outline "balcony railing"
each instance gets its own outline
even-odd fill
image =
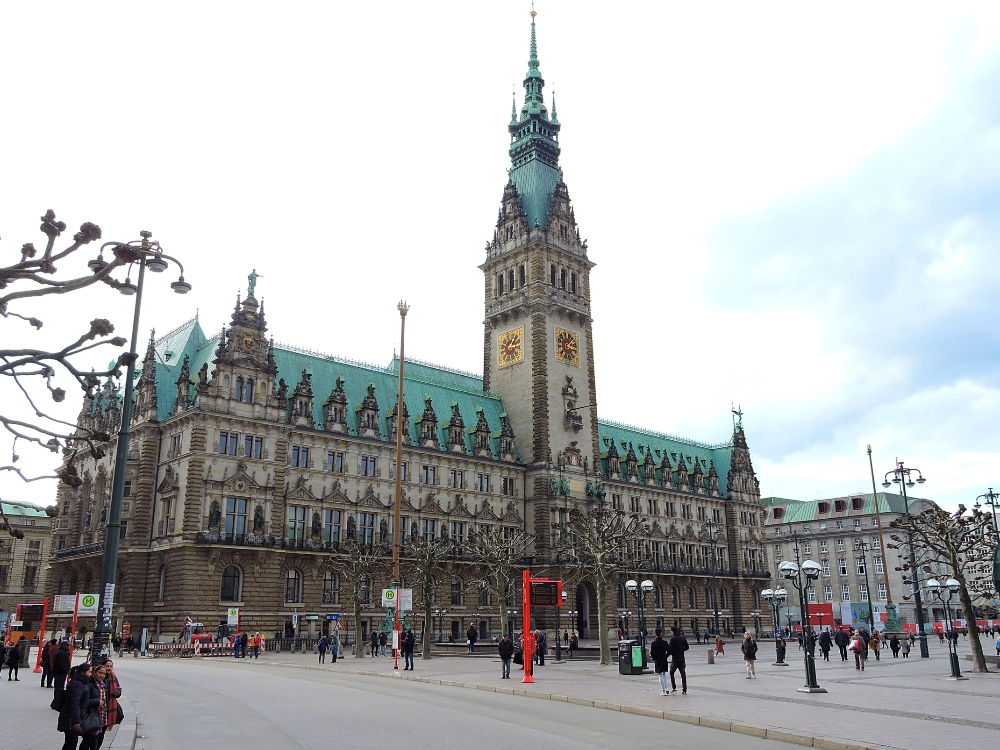
[[[81,546],[68,548],[56,551],[55,556],[58,559],[101,553],[104,551],[104,542],[99,542]]]

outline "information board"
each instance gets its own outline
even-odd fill
[[[531,580],[531,602],[532,606],[560,606],[560,581],[539,581]]]

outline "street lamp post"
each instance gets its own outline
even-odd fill
[[[780,633],[780,616],[779,611],[781,606],[787,598],[787,592],[784,588],[780,587],[776,589],[765,589],[761,594],[767,603],[768,608],[771,610],[774,629],[774,634],[776,649],[776,660],[772,666],[789,666],[784,660],[785,654],[779,643]]]
[[[439,621],[438,636],[437,640],[440,644],[443,640],[443,620],[448,610],[440,609],[435,610],[435,615]]]
[[[861,540],[855,540],[854,545],[855,552],[859,552],[864,570],[865,584],[868,595],[867,601],[869,610],[868,617],[870,628],[870,633],[875,633],[875,623],[872,602],[873,593],[870,584],[866,551],[872,549],[872,545]]]
[[[623,610],[619,610],[619,616],[621,620],[623,620],[624,627],[624,631],[625,639],[629,639],[630,630],[629,621],[630,616],[633,614],[631,611]]]
[[[121,414],[121,425],[118,433],[110,507],[106,527],[100,593],[100,607],[91,645],[91,661],[95,658],[109,639],[112,631],[111,620],[120,538],[121,516],[129,443],[138,331],[145,270],[160,274],[169,267],[168,260],[177,264],[181,273],[178,280],[170,284],[177,294],[186,294],[192,286],[184,280],[183,266],[179,260],[163,253],[158,241],[150,241],[152,234],[142,230],[140,240],[125,243],[109,242],[101,246],[101,254],[105,247],[126,245],[139,255],[137,281],[135,285],[126,280],[118,289],[123,295],[135,297],[132,331]],[[107,265],[100,254],[98,258],[89,262],[88,267],[96,274]]]
[[[720,631],[719,626],[719,615],[717,581],[717,564],[715,542],[715,534],[722,526],[715,521],[706,521],[703,526],[702,533],[707,533],[711,552],[713,599],[712,603],[713,609],[715,634],[719,635]]]
[[[790,581],[798,593],[800,602],[800,609],[803,625],[803,634],[805,649],[805,667],[806,685],[797,692],[814,693],[824,693],[828,691],[818,685],[814,657],[814,640],[809,621],[808,611],[806,603],[806,591],[813,581],[819,577],[822,569],[820,565],[814,561],[806,559],[800,566],[790,561],[784,561],[779,566],[779,571],[784,578]],[[802,579],[802,573],[807,578],[804,586]]]
[[[556,638],[555,659],[555,663],[563,663],[562,654],[561,614],[563,605],[565,605],[567,596],[567,592],[563,591],[561,598],[562,600],[560,606],[557,611],[557,627]]]
[[[954,594],[958,592],[961,584],[953,578],[947,580],[943,586],[938,580],[931,578],[925,583],[929,591],[944,605],[947,624],[947,636],[952,680],[967,680],[968,678],[962,676],[957,651],[957,635],[952,626],[952,617],[950,602]],[[946,598],[942,593],[947,593]]]
[[[997,505],[1000,505],[1000,495],[993,492],[992,487],[990,487],[987,492],[977,497],[973,507],[977,509],[981,508],[980,500],[981,500],[992,508],[994,523],[994,531],[1000,531],[1000,527],[998,527],[997,514]]]
[[[755,610],[750,613],[754,623],[754,636],[755,640],[759,638],[760,622],[760,612]]]
[[[518,610],[514,609],[507,609],[506,611],[507,617],[509,636],[513,640],[514,628],[514,619],[518,613]]]
[[[918,569],[915,556],[915,548],[911,538],[909,544],[910,567],[916,610],[916,616],[921,658],[930,658],[925,629],[921,595],[920,591]],[[907,487],[913,487],[914,483],[922,484],[926,481],[919,469],[905,467],[903,462],[898,461],[894,470],[885,473],[883,487],[888,489],[893,482],[901,486],[904,499],[904,516],[909,520],[909,513]],[[913,473],[917,473],[917,479],[910,479]],[[894,476],[890,482],[889,475]]]
[[[654,589],[654,584],[650,579],[643,580],[640,584],[633,579],[629,579],[625,584],[626,588],[635,598],[637,602],[637,611],[639,634],[643,668],[645,668],[647,660],[646,651],[646,636],[645,609],[644,600],[646,595]]]

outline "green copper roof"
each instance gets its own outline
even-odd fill
[[[602,460],[606,458],[610,441],[614,441],[623,467],[630,443],[634,447],[638,460],[640,480],[645,482],[644,457],[648,447],[657,466],[657,481],[663,481],[659,468],[664,452],[668,454],[671,466],[676,469],[682,454],[689,473],[693,471],[695,459],[699,461],[703,471],[707,476],[710,462],[714,462],[719,478],[719,492],[725,497],[733,447],[731,443],[713,445],[610,421],[598,420],[598,428],[602,452]]]
[[[303,370],[310,372],[314,406],[313,421],[317,426],[325,423],[324,402],[334,389],[337,377],[344,378],[344,390],[348,402],[347,421],[352,435],[357,433],[357,415],[355,410],[366,396],[368,383],[373,383],[379,407],[382,440],[389,440],[389,418],[396,401],[398,377],[398,358],[394,357],[388,366],[381,367],[299,349],[275,343],[275,359],[278,369],[278,377],[284,379],[290,394],[299,381]],[[504,409],[499,396],[483,392],[481,376],[407,359],[404,371],[404,399],[408,410],[411,439],[415,444],[417,436],[416,420],[420,419],[425,409],[424,398],[431,398],[438,422],[438,438],[441,445],[447,445],[446,425],[450,422],[453,404],[457,404],[465,426],[467,450],[472,450],[478,410],[482,409],[492,432],[494,457],[498,455],[498,439]],[[196,318],[156,341],[158,417],[162,422],[172,413],[176,397],[176,382],[184,357],[188,355],[191,380],[196,383],[198,370],[207,362],[211,373],[220,335],[206,338]],[[172,356],[166,358],[168,347]]]
[[[512,140],[509,152],[511,159],[510,179],[517,188],[529,228],[544,228],[547,223],[547,213],[556,184],[562,180],[562,173],[558,163],[560,148],[558,144],[559,122],[554,118],[550,120],[543,96],[544,80],[541,75],[538,62],[535,23],[532,19],[528,70],[524,82],[525,96],[519,119],[512,110],[512,122],[508,127]]]
[[[765,507],[770,507],[766,523],[795,523],[816,521],[847,516],[871,515],[875,513],[875,496],[870,493],[865,494],[859,493],[840,497],[819,499],[804,501],[775,497],[761,498],[761,504]],[[905,513],[905,503],[902,494],[879,492],[877,496],[879,513]],[[934,502],[923,498],[917,498],[910,496],[909,501],[911,512],[920,512],[924,504]],[[773,508],[778,507],[784,509],[781,519],[775,519]],[[862,498],[861,509],[854,509],[852,501],[856,498]],[[836,511],[836,501],[844,501],[844,510]],[[829,507],[821,514],[819,508],[820,503],[827,503]]]
[[[48,517],[44,508],[27,503],[7,501],[3,501],[0,505],[4,514],[11,518],[19,516],[23,517],[35,518]]]

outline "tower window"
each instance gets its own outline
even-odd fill
[[[577,278],[575,273],[572,273],[570,277],[570,290],[574,295],[577,291]]]
[[[565,269],[560,270],[560,288],[566,290],[566,277],[567,275]]]
[[[248,403],[253,403],[254,380],[248,379],[245,384],[244,391],[244,396],[243,400]]]
[[[515,273],[513,269],[509,270],[508,278],[509,282],[508,286],[510,291],[513,292],[515,288]]]
[[[519,286],[524,287],[526,283],[526,268],[524,264],[521,264],[519,270]]]
[[[556,269],[555,265],[550,265],[550,283],[553,287],[556,285]]]
[[[560,238],[565,240],[568,236],[568,234],[566,226],[561,224],[560,226],[559,235],[560,233]]]
[[[505,281],[503,272],[498,277],[498,295],[504,295],[504,285]]]
[[[236,377],[236,400],[243,401],[243,377]]]

